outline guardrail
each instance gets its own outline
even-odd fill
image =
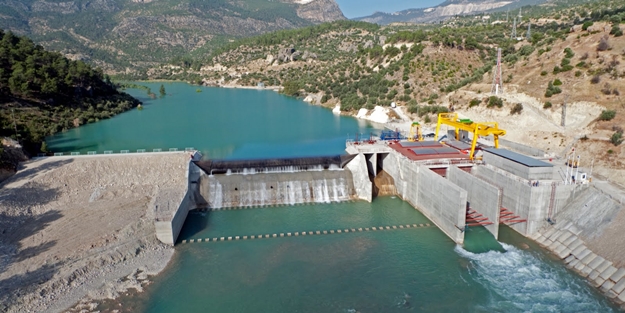
[[[156,148],[151,150],[143,149],[139,149],[132,151],[127,149],[119,150],[105,150],[101,152],[97,151],[92,151],[82,152],[78,151],[68,152],[57,152],[45,154],[39,152],[38,157],[64,156],[75,156],[88,155],[111,154],[134,154],[151,153],[174,152],[181,151],[190,152],[195,151],[195,147],[187,147],[183,150],[178,148],[170,148],[166,149]]]

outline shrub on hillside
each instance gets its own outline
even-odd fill
[[[608,40],[608,37],[606,36],[605,36],[601,38],[597,47],[597,51],[605,51],[611,48],[610,47]]]
[[[587,21],[583,23],[582,28],[583,31],[586,31],[588,28],[589,27],[593,25],[593,22],[591,21]]]
[[[518,50],[518,54],[522,56],[529,56],[535,49],[533,46],[529,45],[525,45]]]
[[[593,84],[598,84],[601,80],[600,76],[598,75],[596,75],[592,77],[590,81]]]
[[[599,118],[600,120],[605,121],[609,121],[616,117],[616,111],[614,110],[603,110]]]
[[[565,58],[570,59],[575,55],[571,48],[568,48],[568,47],[564,49],[565,57]]]
[[[562,85],[562,81],[557,78],[553,81],[553,85],[555,86],[559,86]]]
[[[561,93],[563,91],[558,87],[556,85],[555,87],[553,82],[549,82],[547,89],[545,93],[545,97],[550,97],[553,95]]]
[[[330,96],[328,94],[324,94],[321,99],[321,103],[324,104],[330,99]]]
[[[610,95],[612,93],[612,89],[610,84],[609,83],[605,83],[603,89],[602,87],[601,92],[605,95]]]
[[[548,101],[544,103],[543,108],[546,109],[550,108],[552,107],[552,103]]]
[[[623,132],[621,131],[617,131],[612,135],[610,139],[611,143],[615,145],[616,146],[620,145],[624,140],[623,137]]]
[[[516,114],[520,114],[521,113],[523,109],[523,105],[520,103],[516,103],[511,109],[510,114],[512,115]]]
[[[470,101],[469,106],[469,108],[476,106],[478,106],[479,105],[481,101],[479,99],[475,98],[474,98]]]
[[[490,108],[491,108],[495,106],[499,108],[503,107],[503,100],[500,98],[496,96],[492,96],[488,98],[488,102],[487,107]]]

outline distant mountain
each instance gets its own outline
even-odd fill
[[[428,23],[437,22],[453,16],[459,15],[476,14],[506,8],[516,8],[527,5],[533,5],[546,2],[548,0],[454,0],[448,0],[437,6],[428,8],[410,9],[392,13],[378,12],[368,16],[357,18],[355,20],[375,23],[383,25],[402,22],[421,23]]]
[[[48,49],[56,50],[73,59],[81,59],[100,66],[109,72],[121,73],[151,66],[191,53],[204,53],[232,39],[283,29],[296,28],[345,18],[334,0],[114,0],[0,0],[0,27],[18,34],[28,36]]]

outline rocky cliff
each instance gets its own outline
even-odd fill
[[[546,2],[542,0],[452,0],[448,0],[437,6],[428,8],[410,9],[392,13],[377,12],[372,15],[355,19],[357,20],[380,24],[387,24],[399,22],[426,23],[433,22],[437,22],[452,16],[482,13],[505,7],[516,8],[525,5]]]
[[[302,18],[316,23],[330,22],[332,21],[345,19],[345,17],[335,1],[333,0],[295,0],[302,4],[297,9],[297,15]]]

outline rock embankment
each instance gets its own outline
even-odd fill
[[[565,262],[566,266],[589,280],[592,285],[596,287],[609,298],[621,305],[625,304],[625,235],[622,231],[622,226],[625,221],[625,215],[624,204],[616,197],[598,188],[589,187],[582,191],[568,203],[566,210],[556,215],[557,223],[541,231],[533,237],[535,241],[552,252]]]
[[[98,307],[92,300],[115,297],[128,288],[139,288],[148,282],[147,275],[155,274],[162,270],[173,255],[173,248],[160,243],[155,237],[153,204],[161,189],[186,189],[186,173],[189,156],[185,153],[146,154],[66,157],[54,157],[34,160],[23,164],[21,169],[12,177],[3,183],[0,190],[0,296],[0,311],[21,312],[63,311],[80,301],[77,306],[94,310]]]

